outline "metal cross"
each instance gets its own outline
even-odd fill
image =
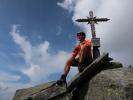
[[[97,18],[93,16],[93,11],[90,11],[89,14],[91,16],[86,18],[88,19],[78,19],[75,21],[80,22],[87,22],[89,25],[90,23],[92,36],[93,50],[93,58],[95,59],[100,56],[100,52],[98,48],[100,47],[100,38],[96,38],[95,25],[96,24],[99,22],[104,22],[110,20],[107,18]]]
[[[110,20],[107,18],[97,18],[93,16],[93,11],[90,11],[89,14],[91,16],[86,18],[88,19],[78,19],[75,21],[80,22],[87,22],[89,25],[90,23],[92,35],[92,38],[96,38],[95,26],[95,22],[97,24],[99,22],[104,22]]]

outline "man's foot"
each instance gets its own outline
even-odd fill
[[[66,77],[65,75],[61,75],[61,78],[57,81],[57,85],[61,86],[65,86],[63,85],[67,86]]]

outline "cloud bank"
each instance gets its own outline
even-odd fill
[[[17,25],[13,25],[12,31],[10,33],[13,38],[13,41],[20,47],[22,51],[22,55],[26,63],[26,68],[22,70],[22,74],[23,73],[28,76],[31,80],[31,83],[29,84],[36,84],[44,82],[50,81],[49,77],[54,73],[62,73],[64,64],[66,60],[70,54],[64,51],[58,51],[57,53],[53,54],[52,54],[49,52],[50,44],[48,41],[45,41],[35,46],[32,45],[25,37],[21,36],[19,32],[18,27]]]
[[[10,34],[11,35],[13,40],[21,50],[21,52],[17,55],[21,56],[24,59],[25,63],[25,67],[18,69],[20,72],[27,76],[30,80],[30,82],[26,83],[17,82],[24,76],[14,75],[10,73],[0,71],[0,76],[4,76],[2,77],[0,77],[0,96],[2,100],[10,100],[13,96],[16,90],[22,88],[30,87],[35,85],[45,83],[49,81],[57,80],[63,72],[64,65],[66,60],[70,55],[71,54],[62,50],[61,50],[55,53],[51,53],[50,50],[50,44],[48,41],[44,41],[41,43],[35,46],[30,43],[31,42],[27,40],[26,37],[22,36],[21,33],[18,28],[20,26],[18,25],[13,25]],[[70,73],[69,76],[70,78],[70,76],[75,74],[76,69],[73,68]]]
[[[110,21],[105,23],[99,23],[97,26],[96,24],[96,29],[97,37],[100,37],[101,39],[101,52],[109,52],[111,57],[115,58],[116,61],[119,61],[126,65],[133,64],[133,55],[132,50],[133,52],[133,46],[131,45],[133,42],[133,38],[132,40],[133,34],[132,35],[133,29],[133,27],[132,29],[133,23],[133,19],[132,21],[133,16],[133,12],[132,7],[133,1],[131,0],[96,0],[98,1],[92,0],[65,0],[56,4],[59,5],[59,6],[69,11],[69,12],[71,11],[73,15],[72,18],[73,23],[83,30],[88,34],[88,38],[92,37],[91,36],[90,26],[89,26],[84,23],[76,23],[75,20],[79,18],[86,18],[86,16],[89,16],[89,11],[91,10],[93,11],[95,16],[100,17],[106,17],[110,19]]]
[[[20,78],[22,76],[12,74],[2,71],[0,71],[0,77],[1,75],[0,80],[0,99],[3,100],[12,100],[12,98],[14,94],[17,89],[32,86],[29,84],[25,84],[17,83],[17,82]]]

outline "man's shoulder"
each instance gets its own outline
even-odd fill
[[[91,40],[85,40],[84,45],[87,46],[91,46],[92,44]]]
[[[87,42],[92,43],[92,41],[88,39],[84,41]]]
[[[88,40],[84,40],[90,42],[92,41],[88,39],[87,39]]]

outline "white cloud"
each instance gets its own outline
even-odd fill
[[[70,11],[70,13],[73,9],[73,5],[74,7],[75,0],[64,0],[62,3],[58,2],[57,5],[58,5],[65,9]]]
[[[12,31],[10,33],[12,36],[15,43],[18,44],[23,51],[25,59],[27,62],[27,63],[31,63],[30,62],[32,58],[31,57],[31,52],[32,48],[30,42],[25,39],[25,38],[20,36],[19,34],[19,30],[17,30],[18,25],[13,25]]]
[[[28,83],[20,83],[16,82],[22,77],[18,75],[13,75],[12,73],[8,73],[6,72],[0,71],[0,76],[3,76],[1,77],[0,78],[0,96],[2,100],[10,100],[12,99],[14,95],[16,90],[19,89],[33,86],[38,84],[42,84],[44,82],[51,81],[49,78],[51,74],[58,73],[62,74],[63,72],[63,70],[64,64],[66,60],[70,54],[64,51],[59,51],[55,54],[51,54],[49,51],[50,43],[47,41],[45,41],[35,46],[34,46],[23,36],[19,34],[21,34],[17,27],[20,25],[13,25],[12,29],[10,33],[12,37],[14,42],[20,47],[22,51],[20,57],[21,55],[24,59],[26,64],[25,66],[27,67],[23,67],[26,69],[20,69],[21,72],[29,77],[31,81]],[[72,69],[70,73],[72,75],[74,75],[75,69]]]
[[[1,80],[0,85],[0,96],[1,98],[0,99],[3,100],[12,100],[13,97],[17,89],[26,88],[27,87],[31,87],[31,85],[29,84],[23,84],[7,81],[9,82],[2,82]],[[10,73],[10,75],[11,75],[11,74]]]
[[[132,7],[133,1],[131,0],[96,0],[98,1],[92,0],[74,0],[74,1],[70,3],[66,3],[67,1],[68,0],[64,0],[59,6],[64,7],[60,5],[64,5],[68,11],[72,11],[73,14],[72,19],[75,25],[79,26],[82,29],[87,33],[90,33],[90,26],[89,26],[84,23],[77,23],[74,21],[78,18],[86,18],[86,16],[89,16],[89,11],[92,9],[96,17],[106,17],[110,19],[112,19],[108,22],[104,23],[100,23],[97,25],[96,26],[96,30],[97,36],[101,38],[101,52],[105,51],[110,53],[110,56],[116,59],[116,60],[128,65],[129,64],[133,64],[133,53],[132,55],[133,47],[133,46],[130,45],[133,43],[133,38],[132,40],[133,34],[132,35],[133,29],[133,27],[132,29],[133,23],[133,19],[132,21],[133,16],[133,12]],[[91,36],[91,34],[90,34],[86,37],[90,38]],[[69,8],[70,5],[72,9]]]
[[[2,71],[0,71],[0,77],[1,75],[0,80],[0,96],[1,98],[0,99],[3,100],[12,100],[12,98],[16,90],[22,88],[23,87],[27,87],[31,85],[29,84],[20,84],[16,82],[22,77],[18,75],[16,75]]]
[[[0,71],[0,76],[3,76],[1,77],[0,78],[0,83],[1,81],[4,82],[12,82],[16,81],[20,79],[20,76],[14,75],[10,75],[10,74],[6,72]]]
[[[58,26],[57,29],[58,29],[56,33],[57,36],[61,35],[62,31],[62,27],[60,26]]]
[[[31,80],[31,84],[37,84],[51,80],[47,78],[54,73],[63,73],[63,68],[66,60],[70,54],[64,51],[59,51],[55,54],[51,54],[49,51],[50,43],[47,41],[45,41],[35,46],[34,46],[27,40],[26,40],[24,36],[21,36],[18,30],[16,25],[13,25],[13,28],[11,32],[10,33],[12,36],[15,43],[21,48],[23,55],[25,61],[28,67],[27,68],[22,70],[22,73],[26,74]]]

